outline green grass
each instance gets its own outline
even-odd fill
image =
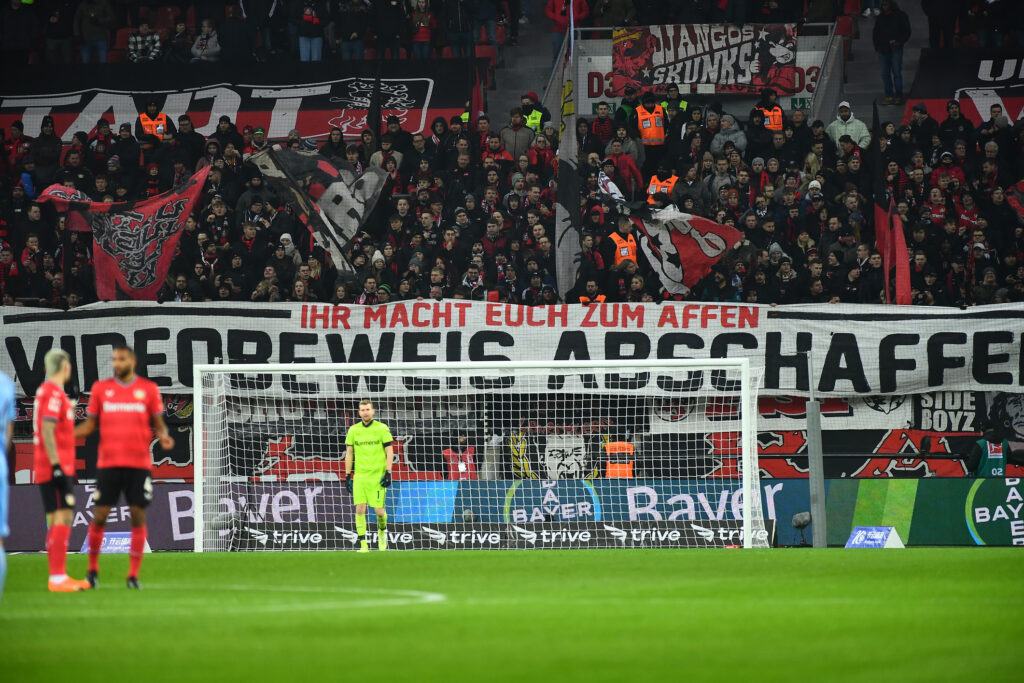
[[[0,681],[27,681],[325,681],[602,681],[763,680],[796,681],[1021,681],[1024,634],[1024,554],[1018,549],[916,549],[898,551],[716,550],[396,552],[360,556],[350,553],[155,554],[146,557],[142,570],[143,592],[129,592],[122,586],[127,556],[104,557],[100,589],[85,594],[50,594],[45,590],[46,556],[12,555],[0,615]],[[69,569],[77,578],[84,574],[84,557],[72,556]]]

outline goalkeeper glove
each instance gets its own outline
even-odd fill
[[[392,482],[392,476],[390,472],[385,472],[380,482],[380,485],[385,488],[390,486]]]
[[[346,489],[349,494],[353,493],[352,473],[346,473],[345,485]]]

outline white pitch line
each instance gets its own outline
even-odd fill
[[[198,611],[215,611],[219,613],[270,613],[299,611],[303,612],[358,608],[400,607],[443,602],[447,600],[446,594],[424,591],[394,589],[294,586],[250,586],[244,585],[202,586],[147,584],[142,592],[183,592],[172,606],[148,605],[146,614],[195,616]],[[198,591],[217,592],[226,591],[230,592],[273,593],[306,595],[341,594],[372,596],[380,597],[357,600],[334,600],[310,602],[302,601],[276,604],[228,605],[222,603],[214,604],[190,600],[185,594]],[[38,604],[27,606],[34,611],[11,614],[8,610],[0,611],[0,622],[11,620],[41,620],[74,618],[78,616],[92,618],[99,616],[125,616],[125,606],[111,609],[104,609],[90,604],[88,611],[78,615],[73,613],[74,605],[57,612],[44,611],[50,605]],[[4,606],[9,608],[11,603],[9,597]]]

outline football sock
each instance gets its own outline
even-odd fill
[[[146,542],[147,528],[144,524],[143,526],[131,528],[130,547],[129,559],[130,559],[128,576],[137,578],[142,561]]]
[[[386,531],[387,516],[386,512],[381,514],[377,515],[377,524],[378,532],[382,533]]]
[[[48,556],[50,580],[60,580],[66,577],[66,558],[68,542],[70,534],[70,527],[62,525],[52,525],[48,532],[46,545]]]
[[[88,532],[88,571],[98,571],[98,566],[100,550],[105,532],[105,527],[98,526],[94,524],[90,524]]]
[[[366,532],[367,528],[366,513],[361,514],[357,513],[355,517],[356,523],[356,528],[358,536],[361,541],[365,540]]]
[[[5,581],[7,566],[7,560],[5,551],[2,545],[0,545],[0,601],[2,601],[2,597]]]

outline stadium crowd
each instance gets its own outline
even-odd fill
[[[379,140],[368,130],[356,142],[343,139],[339,129],[319,143],[294,130],[286,140],[270,142],[261,128],[239,130],[226,115],[207,139],[195,131],[187,114],[172,122],[153,99],[134,123],[99,120],[93,133],[76,132],[71,147],[63,146],[48,116],[37,133],[16,123],[5,135],[0,174],[4,189],[0,233],[0,285],[5,303],[70,308],[95,300],[89,233],[66,232],[65,218],[33,201],[52,181],[67,184],[102,202],[139,200],[161,193],[211,165],[199,207],[186,226],[160,301],[320,301],[371,305],[417,297],[487,299],[532,305],[561,302],[690,300],[771,303],[877,302],[884,299],[884,269],[874,243],[873,202],[892,198],[906,228],[914,304],[957,306],[1024,300],[1024,123],[1011,124],[996,106],[987,121],[975,128],[951,99],[941,122],[917,104],[907,125],[883,121],[878,137],[870,129],[871,112],[855,112],[843,101],[832,121],[808,121],[804,111],[784,112],[769,89],[752,111],[734,111],[728,99],[689,103],[672,85],[663,94],[627,92],[622,101],[602,103],[593,118],[580,118],[575,131],[580,192],[578,209],[583,238],[579,281],[565,292],[557,290],[554,233],[558,181],[558,125],[533,91],[522,94],[521,105],[504,114],[481,114],[472,130],[466,130],[464,117],[437,118],[426,131],[411,133],[392,117]],[[383,196],[347,255],[352,269],[340,269],[246,158],[273,145],[287,149],[319,148],[324,156],[362,168],[379,165],[388,175]],[[741,229],[745,238],[704,279],[686,293],[669,292],[645,256],[632,227],[597,188],[603,173],[630,201],[667,205]]]

